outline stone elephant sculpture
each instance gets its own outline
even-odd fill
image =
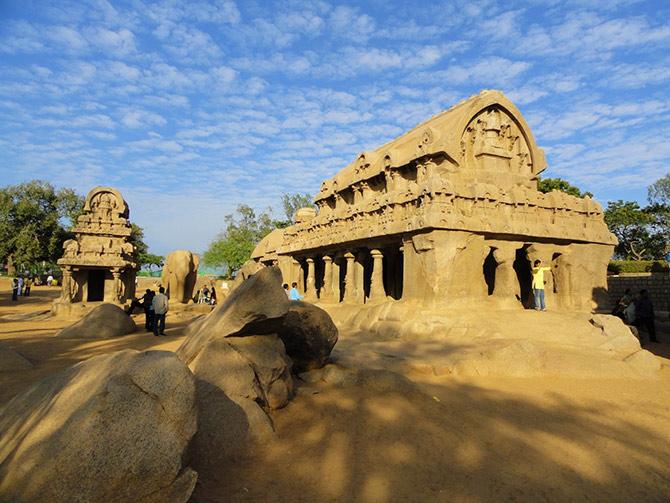
[[[181,303],[187,303],[193,296],[193,292],[197,277],[197,272],[199,264],[199,256],[187,250],[177,250],[169,254],[166,258],[161,277],[161,283],[166,289],[166,293],[171,300]]]

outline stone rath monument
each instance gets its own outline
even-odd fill
[[[520,111],[499,91],[482,91],[373,151],[364,152],[332,178],[323,182],[315,201],[318,211],[307,207],[297,212],[294,226],[272,232],[257,247],[251,257],[260,265],[278,265],[286,282],[297,281],[307,300],[357,304],[396,301],[432,306],[485,304],[492,307],[531,306],[531,263],[538,258],[552,268],[545,285],[548,304],[557,309],[588,310],[606,299],[606,266],[617,240],[605,225],[601,206],[589,197],[578,198],[556,190],[546,194],[537,190],[538,175],[547,167],[545,159]]]
[[[96,187],[89,192],[86,198],[82,215],[78,217],[77,223],[73,230],[75,237],[66,241],[63,246],[65,255],[57,261],[63,272],[61,297],[53,303],[52,311],[56,314],[68,315],[81,314],[89,308],[104,302],[123,304],[135,295],[135,277],[138,266],[134,258],[134,247],[130,241],[131,227],[129,220],[129,209],[126,202],[116,189],[105,187]]]

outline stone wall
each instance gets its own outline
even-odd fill
[[[608,288],[611,302],[616,302],[623,294],[626,288],[630,288],[635,294],[644,288],[648,290],[656,310],[661,311],[670,311],[670,275],[667,273],[628,273],[623,275],[616,275],[608,276]]]

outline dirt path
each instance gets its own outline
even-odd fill
[[[432,375],[394,364],[383,370],[383,354],[370,365],[349,355],[348,362],[356,361],[360,368],[340,372],[337,378],[300,384],[296,398],[284,409],[273,414],[278,438],[214,476],[199,480],[193,501],[473,501],[526,500],[668,501],[670,497],[670,369],[670,360],[654,379],[471,378]],[[143,332],[112,340],[90,341],[56,339],[52,335],[68,322],[38,318],[58,294],[57,288],[36,287],[31,298],[12,304],[5,284],[0,280],[0,341],[22,353],[36,366],[31,370],[0,373],[0,404],[47,374],[94,355],[126,348],[175,350],[181,342],[184,322],[168,324],[169,337],[162,339]],[[342,334],[341,351],[362,346],[349,338],[354,334]],[[650,346],[657,355],[668,355],[668,343]],[[662,324],[661,340],[670,341],[667,324]]]

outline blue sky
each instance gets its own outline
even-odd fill
[[[645,202],[647,186],[670,170],[670,1],[459,1],[335,3],[323,1],[178,1],[170,2],[85,0],[67,1],[0,0],[0,171],[2,186],[38,178],[85,193],[96,184],[118,187],[130,204],[132,220],[143,226],[151,251],[162,254],[181,247],[201,252],[222,227],[224,216],[242,202],[260,210],[272,205],[279,217],[281,193],[316,192],[322,180],[332,176],[363,150],[375,148],[458,101],[489,87],[504,91],[521,109],[549,160],[545,176],[560,176],[595,194],[601,202],[621,198]]]

